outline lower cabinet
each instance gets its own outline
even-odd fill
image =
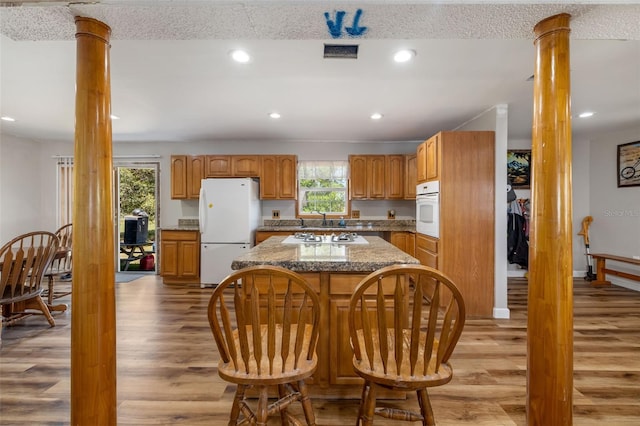
[[[390,243],[398,248],[402,250],[411,256],[415,257],[415,234],[411,232],[404,232],[392,231],[390,237]]]
[[[415,252],[416,250],[415,257],[419,260],[421,264],[438,269],[438,248],[439,240],[436,238],[421,234],[416,234]]]
[[[161,240],[160,267],[160,274],[163,278],[164,284],[175,284],[198,283],[200,279],[199,267],[200,259],[200,244],[198,231],[182,230],[161,230],[160,236]]]

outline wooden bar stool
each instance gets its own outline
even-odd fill
[[[290,403],[301,402],[307,424],[315,426],[315,418],[305,382],[315,372],[317,365],[316,348],[320,314],[319,297],[300,275],[281,267],[264,265],[242,269],[226,277],[215,289],[208,305],[208,318],[221,357],[218,367],[219,376],[229,382],[238,384],[230,415],[229,426],[244,423],[266,425],[268,416],[280,414],[282,424],[301,424],[286,410]],[[256,408],[252,409],[246,396],[246,390],[250,387],[256,387],[259,397]],[[269,386],[276,386],[278,394],[278,401],[268,404],[268,390]]]
[[[351,297],[348,315],[350,336],[354,352],[353,365],[356,373],[365,380],[357,424],[372,425],[374,413],[389,419],[412,421],[421,421],[423,425],[436,425],[426,388],[446,384],[451,380],[453,371],[448,361],[461,334],[465,321],[465,306],[461,294],[453,283],[439,271],[423,265],[393,265],[374,272],[362,280]],[[378,387],[405,392],[416,391],[421,412],[395,408],[376,407],[376,391]]]

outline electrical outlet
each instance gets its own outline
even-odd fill
[[[389,220],[395,219],[395,210],[391,209],[393,210],[388,210],[388,216],[387,216]]]
[[[280,219],[280,211],[278,210],[272,210],[272,219]]]
[[[360,218],[360,211],[358,210],[352,210],[351,215],[352,218],[356,219]]]

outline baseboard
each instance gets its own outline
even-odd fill
[[[509,319],[510,317],[510,310],[507,308],[493,308],[493,318],[500,319]]]

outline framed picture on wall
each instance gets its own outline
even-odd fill
[[[617,187],[627,187],[640,186],[640,141],[617,145]]]
[[[531,150],[507,150],[507,176],[511,184],[514,189],[530,189],[531,169]]]

